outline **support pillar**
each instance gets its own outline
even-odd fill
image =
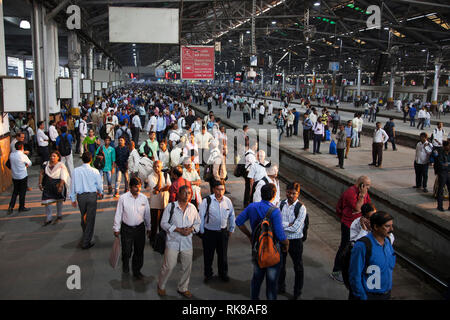
[[[68,60],[69,68],[72,80],[72,95],[71,108],[78,108],[80,100],[80,89],[81,67],[81,49],[77,34],[73,31],[70,31],[68,35]]]
[[[90,45],[88,46],[87,55],[87,69],[86,78],[91,80],[93,80],[94,59],[94,49],[92,45]],[[88,94],[88,103],[94,103],[94,82],[92,81],[92,93],[90,94]]]
[[[36,122],[41,121],[45,121],[47,126],[50,119],[49,115],[59,113],[61,109],[56,97],[56,85],[59,74],[58,34],[58,29],[56,23],[52,20],[45,22],[45,10],[39,2],[33,1],[32,23],[33,48],[34,70],[34,93],[36,116]]]
[[[394,94],[395,76],[395,67],[391,67],[390,79],[389,84],[389,90],[387,102],[387,109],[389,110],[393,108],[394,106]]]
[[[356,106],[359,106],[361,99],[361,68],[362,67],[358,66],[357,71],[358,71],[357,82],[357,87],[356,100],[358,105]]]
[[[433,87],[432,95],[431,100],[431,110],[433,114],[437,109],[438,97],[439,78],[440,74],[440,69],[442,65],[441,63],[436,63],[435,66],[435,71]]]
[[[336,71],[333,71],[332,80],[332,91],[331,95],[334,96],[336,95]]]
[[[263,92],[264,95],[264,72],[265,71],[261,70],[261,89]]]
[[[283,68],[282,75],[282,91],[285,91],[285,71]]]
[[[314,97],[316,90],[316,74],[314,68],[313,70],[313,75],[312,86],[311,97]]]
[[[299,76],[297,76],[296,79],[296,91],[298,94],[299,90]]]

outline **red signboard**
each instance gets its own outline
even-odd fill
[[[181,78],[184,80],[214,80],[215,64],[215,55],[214,46],[181,46]]]

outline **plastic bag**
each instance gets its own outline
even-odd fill
[[[330,154],[336,155],[337,153],[337,148],[336,144],[334,140],[332,140],[330,144],[329,151]]]

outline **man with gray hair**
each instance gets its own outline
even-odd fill
[[[257,183],[262,179],[267,176],[266,168],[271,165],[269,165],[269,164],[265,159],[266,154],[264,150],[259,150],[257,153],[257,161],[252,164],[249,168],[247,177],[250,179],[250,199],[253,199],[253,197],[256,187]]]
[[[269,183],[273,183],[276,186],[277,190],[275,198],[272,203],[276,206],[278,206],[280,202],[280,190],[279,181],[277,177],[278,175],[278,166],[274,165],[266,169],[266,171],[267,175],[260,180],[255,187],[255,191],[253,197],[253,202],[259,202],[262,200],[261,197],[261,188],[265,185]]]

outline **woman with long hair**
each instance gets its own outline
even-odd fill
[[[43,163],[42,166],[39,178],[39,187],[42,192],[42,204],[46,207],[45,211],[47,216],[44,225],[45,226],[52,223],[52,213],[51,204],[56,202],[57,212],[57,217],[54,223],[56,223],[62,219],[62,206],[66,198],[70,184],[70,175],[65,165],[61,161],[61,154],[57,151],[53,151],[50,155],[50,160]]]

